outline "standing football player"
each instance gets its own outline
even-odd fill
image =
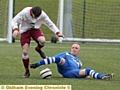
[[[82,69],[82,63],[80,59],[79,60],[77,56],[80,52],[80,46],[77,44],[73,44],[71,48],[71,52],[63,52],[52,57],[49,57],[40,61],[35,63],[36,64],[30,64],[30,68],[33,68],[34,69],[42,65],[50,64],[55,63],[57,64],[58,72],[65,78],[90,78],[90,76],[95,79],[103,79],[101,80],[107,79],[111,79],[114,75],[114,73],[108,74],[104,74],[106,75],[97,72],[94,70],[90,68],[88,68]]]
[[[42,50],[40,49],[44,47],[45,43],[45,41],[46,41],[43,33],[41,29],[40,28],[43,23],[45,25],[59,37],[64,37],[64,35],[60,33],[59,29],[56,26],[50,19],[46,13],[38,6],[34,6],[32,7],[27,7],[25,8],[20,12],[13,18],[11,24],[12,22],[13,31],[14,29],[13,33],[13,37],[16,38],[17,35],[20,34],[20,41],[22,49],[22,60],[26,71],[23,77],[29,77],[30,75],[29,67],[27,66],[29,66],[29,62],[28,49],[30,45],[31,37],[35,42],[36,40],[37,46],[35,48],[35,49],[40,55],[44,60],[46,57],[46,56]]]

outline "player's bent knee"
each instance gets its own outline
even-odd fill
[[[24,49],[23,54],[24,55],[28,55],[28,51],[25,51]]]
[[[38,43],[42,46],[46,45],[45,44],[45,41],[41,41]]]
[[[38,41],[40,45],[44,45],[46,41],[45,38],[46,37],[40,36],[42,37],[38,37],[37,41]]]
[[[85,76],[86,74],[85,70],[87,69],[83,69],[79,71],[79,75],[81,76]]]

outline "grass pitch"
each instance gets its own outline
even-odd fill
[[[115,73],[115,77],[113,79],[109,80],[97,80],[90,78],[92,79],[72,79],[62,78],[62,77],[57,71],[56,65],[54,64],[43,66],[34,70],[35,69],[30,69],[31,74],[30,78],[22,78],[22,77],[24,73],[24,68],[22,63],[21,56],[22,51],[20,45],[20,43],[18,42],[11,44],[9,44],[5,42],[0,42],[0,85],[72,85],[72,90],[119,90],[120,86],[119,87],[120,81],[120,73],[119,71],[120,67],[119,63],[120,57],[120,45],[116,44],[102,44],[96,43],[98,44],[92,43],[83,43],[85,44],[79,43],[81,46],[81,52],[78,57],[80,58],[83,63],[83,68],[84,68],[88,67],[93,69],[96,71],[104,74],[109,73]],[[48,56],[52,56],[58,53],[65,51],[70,51],[71,45],[74,43],[56,43],[58,44],[50,43],[46,43],[46,45],[43,49],[47,55]],[[33,41],[30,46],[29,51],[30,63],[34,63],[40,60],[42,59],[40,58],[38,54],[34,49],[36,45]],[[53,75],[51,79],[41,79],[39,75],[40,69],[47,67],[51,69],[53,73]]]

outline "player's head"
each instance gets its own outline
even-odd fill
[[[76,56],[79,54],[80,50],[80,45],[77,44],[73,44],[71,48],[71,54],[75,55]]]
[[[33,6],[32,9],[32,13],[34,18],[38,18],[41,14],[42,10],[41,7],[37,6]]]

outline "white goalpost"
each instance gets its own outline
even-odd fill
[[[0,33],[0,41],[7,41],[8,43],[12,43],[12,31],[11,22],[13,15],[13,0],[0,0],[0,9],[1,7],[0,12],[0,26],[1,26],[0,30],[1,28]]]
[[[120,43],[120,29],[119,31],[120,25],[120,20],[119,9],[117,9],[119,5],[119,1],[117,0],[110,0],[110,2],[105,1],[101,1],[83,0],[59,0],[58,21],[58,26],[62,34],[63,33],[65,36],[65,38],[59,38],[59,42],[69,41],[84,42],[101,42],[116,43]]]

